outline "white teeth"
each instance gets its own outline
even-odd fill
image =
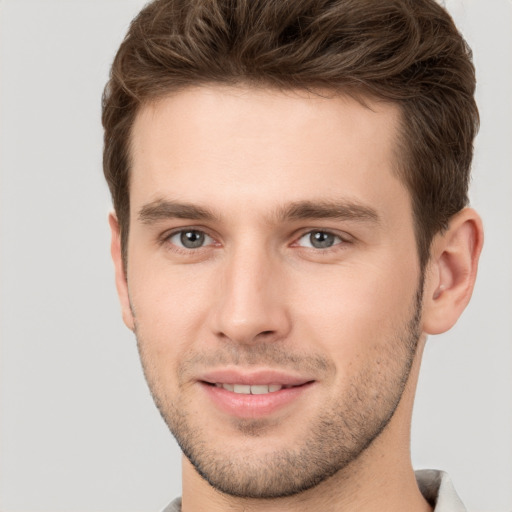
[[[236,393],[243,394],[250,394],[251,392],[251,386],[249,385],[234,384],[233,387],[234,387],[233,391]]]
[[[251,394],[267,394],[269,391],[269,386],[265,385],[253,385],[249,388],[251,389]]]
[[[221,387],[229,391],[240,394],[266,394],[270,392],[275,392],[280,390],[285,386],[279,385],[255,385],[229,384],[225,384],[215,383],[215,387]]]

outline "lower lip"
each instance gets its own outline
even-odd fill
[[[242,394],[232,392],[220,387],[201,382],[200,385],[218,408],[222,411],[232,416],[240,418],[257,418],[269,415],[286,406],[291,404],[296,401],[310,389],[314,383],[310,382],[302,385],[289,388],[284,388],[278,391],[261,394]]]

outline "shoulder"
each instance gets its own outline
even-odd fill
[[[468,512],[454,489],[451,479],[447,473],[439,470],[426,469],[424,470],[419,470],[415,472],[416,479],[420,490],[425,498],[434,508],[434,512]]]
[[[181,512],[181,498],[176,498],[168,505],[160,512]]]

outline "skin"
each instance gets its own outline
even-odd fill
[[[409,433],[414,393],[426,334],[446,331],[455,322],[471,296],[482,239],[481,220],[473,210],[465,209],[453,218],[448,230],[433,240],[431,260],[423,276],[418,261],[409,193],[396,176],[395,143],[400,114],[396,106],[368,99],[368,108],[347,96],[326,97],[303,92],[214,86],[189,89],[142,107],[133,128],[130,227],[127,269],[123,268],[117,219],[111,214],[112,250],[124,322],[136,333],[144,371],[157,406],[186,453],[183,463],[183,511],[287,510],[430,511],[417,487],[410,461]],[[276,370],[311,382],[296,399],[268,414],[237,417],[219,408],[205,391],[204,374],[220,368],[247,374],[256,371]],[[205,239],[197,248],[184,248],[181,234],[187,230]],[[312,247],[311,233],[329,234],[330,247]]]

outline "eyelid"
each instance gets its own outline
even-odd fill
[[[171,245],[177,249],[189,252],[198,251],[209,247],[215,245],[219,245],[217,238],[213,235],[208,230],[203,227],[195,226],[181,226],[166,231],[161,234],[158,238],[158,242],[162,245],[167,244]],[[176,235],[188,231],[194,231],[199,232],[203,234],[214,242],[213,244],[211,243],[205,244],[205,245],[194,249],[186,248],[171,242],[170,241],[171,238]]]
[[[304,237],[313,233],[318,232],[329,234],[339,238],[340,242],[335,243],[333,246],[323,249],[312,248],[317,251],[322,250],[324,251],[335,248],[336,246],[341,245],[352,243],[355,241],[354,237],[345,232],[341,232],[335,229],[325,228],[311,228],[302,230],[294,237],[294,241],[291,246],[297,246],[309,249],[312,247],[307,247],[298,245],[298,241]]]
[[[213,247],[223,245],[218,241],[219,237],[211,233],[211,231],[203,226],[187,225],[170,229],[163,232],[158,238],[159,245],[171,245],[175,250],[189,253],[196,252]],[[304,228],[294,234],[291,246],[299,247],[305,249],[310,249],[316,252],[327,252],[338,249],[342,246],[353,243],[357,240],[354,237],[346,232],[328,228]],[[186,231],[195,231],[200,232],[213,241],[213,243],[209,243],[194,249],[183,247],[174,243],[170,242],[171,237]],[[298,243],[301,238],[315,232],[320,232],[330,234],[340,239],[340,241],[329,247],[323,249],[299,245]]]

